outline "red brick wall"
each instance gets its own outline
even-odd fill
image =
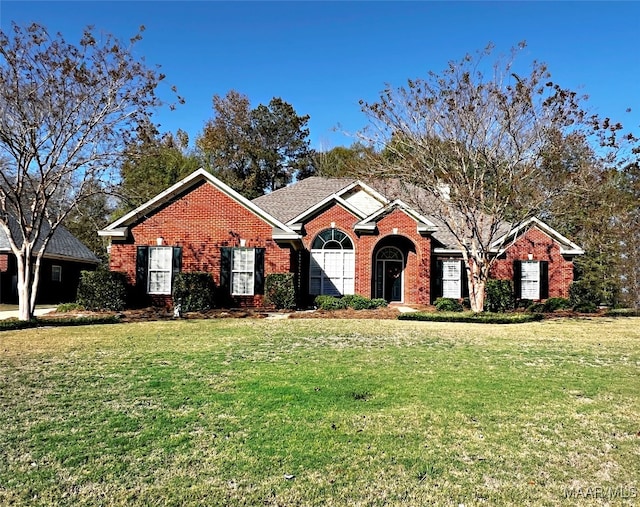
[[[240,247],[240,239],[245,239],[247,247],[258,247],[265,248],[265,276],[272,273],[290,272],[290,250],[275,243],[272,239],[272,227],[256,215],[221,192],[211,184],[205,183],[158,210],[146,219],[131,228],[129,238],[124,241],[113,240],[110,257],[110,270],[125,272],[131,284],[135,284],[136,246],[155,246],[157,237],[162,237],[164,246],[182,246],[182,271],[204,271],[212,273],[217,286],[220,282],[220,247]],[[240,306],[258,306],[262,304],[262,296],[236,298],[235,303]],[[155,298],[157,303],[171,298]]]
[[[399,244],[398,246],[411,242],[414,251],[409,251],[404,274],[404,287],[403,302],[410,304],[428,304],[430,296],[430,238],[418,234],[416,221],[397,209],[382,218],[378,223],[377,232],[373,234],[355,234],[354,227],[360,219],[341,206],[336,204],[313,218],[304,225],[305,235],[303,241],[305,247],[308,251],[318,233],[331,227],[332,222],[353,240],[355,251],[355,293],[372,298],[372,289],[374,261],[373,255],[377,245],[382,241],[387,245]],[[394,227],[398,229],[395,235],[393,231]]]
[[[8,269],[8,258],[9,258],[8,254],[0,254],[0,272],[6,272]]]
[[[491,277],[498,279],[513,279],[513,263],[517,260],[528,260],[528,255],[533,253],[533,260],[540,261],[548,261],[549,271],[549,297],[569,297],[569,286],[573,280],[573,262],[564,258],[560,252],[559,245],[548,235],[536,227],[532,227],[512,244],[505,253],[504,258],[498,259],[492,268]]]

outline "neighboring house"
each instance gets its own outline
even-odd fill
[[[204,170],[200,169],[98,233],[111,238],[110,269],[125,273],[138,292],[141,304],[151,302],[169,305],[173,274],[179,271],[209,271],[229,306],[254,306],[263,304],[264,277],[271,273],[293,273],[302,303],[310,303],[317,294],[358,294],[404,304],[429,304],[439,296],[463,298],[467,291],[461,254],[446,229],[434,219],[422,215],[390,192],[356,180],[312,177],[251,201],[245,198]],[[569,285],[573,279],[573,257],[584,253],[579,247],[537,219],[532,219],[511,234],[504,251],[498,251],[493,276],[514,280],[518,298],[541,299],[553,296],[568,296]]]
[[[81,270],[94,270],[100,261],[91,251],[65,228],[60,226],[56,230],[48,244],[41,263],[39,288],[36,300],[38,304],[54,304],[75,301]],[[10,247],[8,239],[4,231],[0,229],[0,303],[9,304],[17,304],[18,300],[17,287],[17,260]]]

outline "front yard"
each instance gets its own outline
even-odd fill
[[[619,319],[599,318],[555,320],[510,326],[365,320],[279,320],[237,319],[165,321],[1,332],[0,338],[0,504],[31,505],[456,505],[602,505],[635,505],[640,497],[640,324],[637,318]]]

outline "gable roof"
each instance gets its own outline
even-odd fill
[[[204,169],[200,168],[145,203],[136,208],[97,233],[102,236],[126,238],[128,234],[129,227],[145,216],[153,212],[183,193],[203,182],[210,184],[269,224],[273,227],[273,239],[296,239],[300,237],[293,230],[268,212],[255,204],[237,192]]]
[[[420,233],[427,233],[436,231],[437,227],[432,221],[420,214],[401,200],[400,199],[396,199],[373,213],[359,222],[355,226],[355,230],[373,230],[375,227],[378,221],[396,209],[400,209],[410,217],[414,219],[417,223],[417,231]]]
[[[349,178],[326,178],[313,176],[299,181],[295,183],[254,199],[252,202],[283,222],[287,223],[339,192],[356,180]]]
[[[100,260],[90,249],[74,236],[63,226],[58,226],[48,243],[44,256],[46,258],[81,262],[91,264],[99,264]],[[0,252],[5,253],[12,253],[9,241],[5,232],[0,227]],[[13,237],[21,237],[16,220],[10,217],[9,225],[12,230]],[[45,222],[42,223],[42,234],[45,235],[49,233],[49,225]],[[35,248],[38,249],[41,244],[41,241],[36,244]]]
[[[508,249],[509,245],[525,231],[534,226],[538,228],[559,244],[560,248],[560,253],[564,255],[582,255],[585,253],[582,248],[536,217],[531,217],[507,234],[499,238],[493,245],[494,251],[501,253]]]
[[[418,232],[429,233],[436,243],[434,251],[441,253],[461,254],[455,237],[443,221],[432,215],[423,215],[407,202],[417,198],[428,203],[433,202],[434,196],[416,187],[403,183],[396,179],[367,181],[366,183],[352,178],[335,178],[311,177],[252,200],[255,204],[267,210],[294,229],[298,229],[301,221],[334,202],[338,203],[362,219],[354,226],[357,231],[373,230],[377,220],[398,207],[418,222]],[[493,244],[495,253],[502,251],[499,245],[508,245],[510,240],[516,237],[531,226],[537,226],[559,244],[563,255],[581,255],[585,252],[577,245],[534,216],[515,228],[506,222],[500,228],[502,236]],[[371,213],[364,212],[345,198],[351,190],[359,187],[380,201],[380,207]]]

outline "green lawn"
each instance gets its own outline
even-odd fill
[[[71,328],[34,329],[0,333],[0,505],[248,505],[252,506],[411,505],[633,505],[640,501],[640,319],[557,320],[509,326],[388,321],[322,320],[221,320],[143,323]]]

